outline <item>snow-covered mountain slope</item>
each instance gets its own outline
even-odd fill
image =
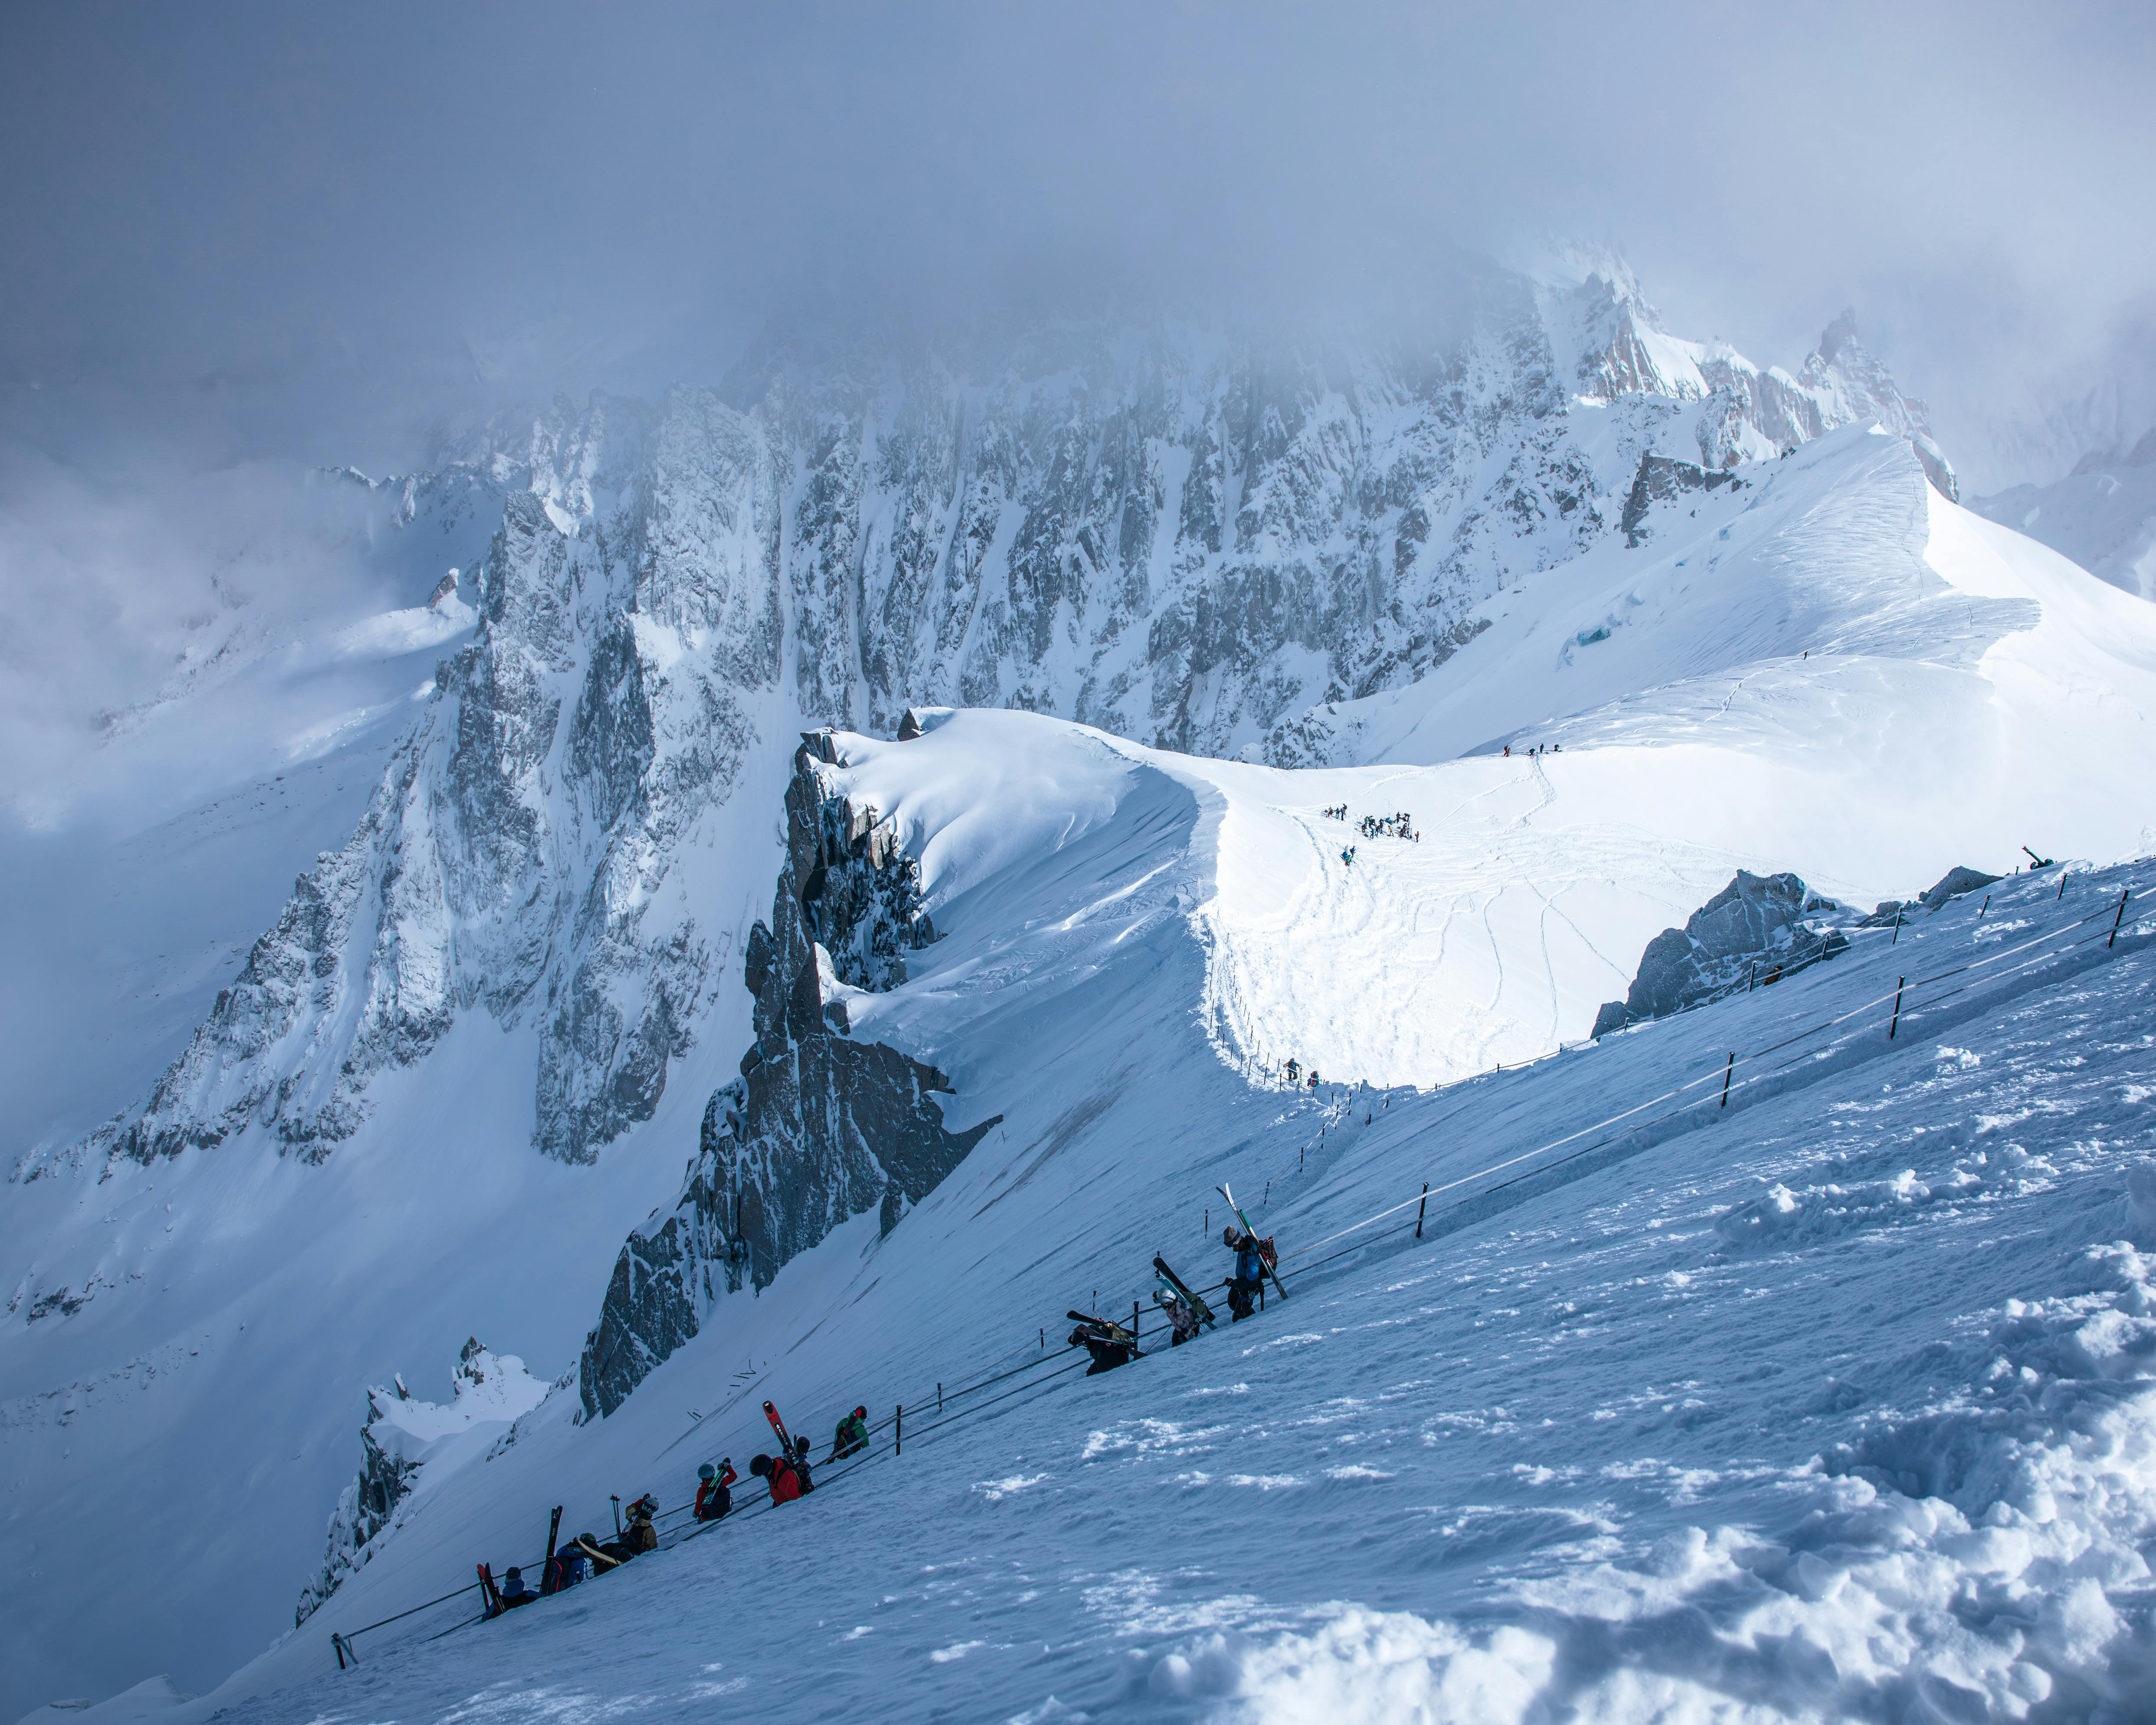
[[[2150,431],[2128,449],[2099,450],[2084,457],[2067,476],[2049,485],[2025,484],[1977,501],[1971,506],[1982,514],[2051,546],[2094,574],[2144,598],[2156,598],[2156,431]]]
[[[199,1706],[263,1720],[581,1710],[603,1699],[665,1717],[877,1711],[904,1717],[1533,1717],[1571,1703],[1604,1717],[2025,1716],[2034,1701],[2133,1705],[2156,1487],[2149,1289],[2135,1238],[2154,1226],[2148,924],[2104,942],[2128,871],[2015,877],[1778,985],[1527,1066],[1430,1092],[1329,1084],[1294,1094],[1203,1004],[1222,973],[1384,1052],[1419,1035],[1398,983],[1412,957],[1443,977],[1460,955],[1395,921],[1398,968],[1380,978],[1315,943],[1281,954],[1253,870],[1347,932],[1371,914],[1356,882],[1414,867],[1413,846],[1366,844],[1351,872],[1332,867],[1327,798],[1389,809],[1395,786],[1500,771],[1537,783],[1527,758],[1311,774],[1176,757],[1032,715],[961,712],[906,743],[837,737],[844,790],[884,809],[918,855],[941,941],[914,954],[903,985],[844,996],[851,1035],[906,1048],[952,1076],[953,1123],[1004,1113],[971,1155],[887,1231],[865,1210],[755,1290],[719,1294],[704,1325],[606,1419],[581,1422],[567,1386],[432,1497],[307,1625]],[[357,1669],[338,1674],[327,1630],[356,1630],[454,1587],[475,1560],[530,1563],[557,1502],[569,1529],[607,1532],[608,1493],[685,1500],[698,1461],[764,1448],[763,1397],[817,1437],[855,1403],[909,1410],[902,1456],[887,1426],[859,1470],[827,1469],[806,1502],[733,1522],[558,1601],[447,1635],[463,1600],[359,1637]],[[1065,1307],[1127,1311],[1157,1250],[1194,1279],[1217,1276],[1223,1178],[1287,1250],[1290,1299],[1250,1323],[1097,1378],[1079,1375],[1055,1333]],[[1608,865],[1610,898],[1644,901],[1707,865],[1677,836],[1662,877]],[[1440,916],[1533,865],[1498,859],[1435,897]],[[1549,828],[1545,858],[1587,853],[1629,820]]]
[[[1839,321],[1796,378],[1665,333],[1621,265],[1540,280],[1490,270],[1443,285],[1452,328],[1440,340],[1354,352],[1183,331],[1056,330],[956,353],[767,341],[725,400],[707,393],[551,409],[512,441],[497,433],[442,473],[403,484],[400,507],[463,522],[486,496],[503,497],[501,523],[472,583],[485,627],[454,659],[356,835],[312,874],[241,979],[141,1107],[94,1137],[88,1154],[156,1157],[258,1121],[300,1154],[326,1155],[365,1118],[374,1074],[424,1055],[460,1011],[538,1027],[536,1147],[580,1161],[651,1111],[672,1061],[701,1033],[733,919],[695,914],[679,860],[700,850],[755,751],[805,718],[887,729],[921,700],[1051,710],[1165,747],[1297,760],[1305,708],[1424,677],[1481,627],[1491,597],[1602,542],[1651,451],[1715,467],[1787,449],[1833,426],[1879,419],[1930,449],[1922,418]]]
[[[481,620],[386,772],[362,831],[318,867],[151,1101],[79,1156],[33,1158],[12,1190],[0,1371],[11,1475],[70,1538],[62,1562],[22,1507],[11,1512],[10,1676],[28,1705],[106,1670],[124,1617],[132,1672],[203,1685],[275,1633],[320,1558],[323,1522],[355,1470],[364,1385],[449,1358],[470,1333],[556,1372],[572,1367],[630,1225],[675,1199],[712,1091],[736,1072],[752,1024],[742,972],[749,922],[769,905],[809,625],[852,602],[793,582],[800,517],[748,431],[763,422],[685,396],[652,434],[674,465],[608,467],[603,440],[516,491],[475,583]],[[1183,1122],[1190,1155],[1287,1053],[1333,1075],[1431,1083],[1540,1054],[1585,1029],[1659,928],[1681,921],[1738,867],[1807,869],[1832,891],[1907,892],[1960,860],[2004,863],[2031,822],[2055,853],[2118,854],[2138,832],[2116,763],[2150,758],[2125,709],[2146,666],[2146,625],[2080,578],[1936,504],[1906,443],[1856,434],[1650,505],[1637,549],[1611,522],[1578,588],[1563,569],[1531,578],[1565,614],[1583,593],[1609,610],[1617,571],[1667,595],[1666,659],[1644,630],[1567,629],[1577,663],[1614,646],[1624,677],[1566,682],[1559,643],[1524,631],[1524,565],[1460,620],[1470,636],[1429,691],[1477,666],[1488,724],[1452,719],[1461,748],[1565,713],[1599,712],[1604,773],[1573,738],[1560,757],[1340,769],[1286,781],[1265,767],[1151,760],[1153,826],[1110,833],[1068,865],[1152,880],[1164,835],[1189,827],[1190,906],[1225,906],[1235,937],[1179,933],[1161,958],[1178,1013],[1210,1034],[1160,1048],[1203,1109]],[[1076,1095],[1020,1138],[1012,1096],[1034,1087],[1016,1051],[1052,1050],[1074,1014],[1093,1039],[1056,1058],[1112,1075],[1131,1058],[1113,1013],[1077,994],[985,886],[983,964],[1038,977],[1039,1019],[983,1018],[1001,1066],[959,1034],[974,997],[951,993],[947,1024],[896,1004],[939,998],[928,974],[863,1003],[851,1033],[948,1075],[952,1132],[1006,1113],[998,1133],[1037,1147],[1103,1143]],[[988,748],[945,793],[973,811],[904,820],[910,846],[956,823],[1029,855],[1093,822],[1035,786],[1041,765]],[[1630,397],[1497,423],[1621,449],[1640,424],[1684,427],[1698,403]],[[1895,703],[1943,675],[1989,720],[1942,754],[1931,708],[1920,757],[1880,743]],[[198,1584],[146,1613],[120,1601],[141,1539],[187,1551]],[[1424,842],[1370,841],[1352,866],[1335,860],[1348,834],[1312,813],[1345,797],[1357,814],[1413,809]],[[1731,699],[1727,677],[1839,642],[1842,651],[1759,710]],[[1741,581],[1694,583],[1689,535],[1768,533]],[[2118,747],[2095,802],[2052,755],[2055,720]],[[2058,638],[2065,657],[1994,686],[1982,673],[2012,642]],[[824,1253],[881,1233],[881,1207],[832,1214]],[[924,861],[952,897],[983,839]],[[1312,980],[1325,974],[1410,1004],[1389,1013]],[[976,1180],[994,1134],[934,1192]],[[1689,753],[1680,735],[1720,726],[1727,747]],[[939,908],[937,964],[966,948]],[[1133,757],[1102,740],[1104,772],[1121,782]],[[864,783],[886,815],[910,792]],[[1134,1121],[1117,1153],[1154,1142]],[[1752,613],[1717,603],[1758,585]]]

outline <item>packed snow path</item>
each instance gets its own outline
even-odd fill
[[[1260,1318],[1099,1378],[1070,1377],[876,1458],[805,1502],[753,1517],[504,1621],[365,1656],[359,1668],[240,1708],[239,1719],[649,1717],[1933,1717],[2137,1715],[2149,1625],[2146,1549],[2156,1512],[2156,1328],[2136,1236],[2156,1245],[2148,1101],[2156,1095],[2156,1008],[2148,934],[2094,943],[1904,1018],[1864,1059],[1822,1060],[1818,1080],[1616,1158],[1588,1158],[1477,1222],[1456,1216],[1301,1281]],[[1794,980],[1456,1093],[1372,1099],[1371,1124],[1260,1219],[1291,1247],[1389,1193],[1547,1127],[1873,999],[1899,974],[1993,952],[2113,902],[2128,874],[2029,877]]]

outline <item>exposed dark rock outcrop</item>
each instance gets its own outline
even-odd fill
[[[2004,877],[1957,865],[1948,871],[1933,886],[1912,901],[1892,900],[1881,901],[1871,916],[1863,919],[1858,927],[1886,927],[1899,917],[1905,919],[1918,909],[1933,913],[1957,897],[1993,885]]]
[[[827,731],[806,736],[786,795],[788,848],[769,925],[756,924],[745,950],[744,980],[755,999],[755,1040],[742,1060],[742,1076],[711,1096],[680,1199],[632,1234],[620,1251],[597,1326],[588,1335],[579,1366],[579,1391],[587,1417],[611,1414],[654,1367],[696,1334],[721,1295],[767,1286],[783,1265],[850,1219],[875,1209],[884,1234],[934,1189],[1001,1117],[953,1134],[933,1096],[951,1088],[944,1075],[890,1046],[850,1038],[847,995],[887,991],[906,980],[906,954],[936,938],[921,905],[917,866],[873,807],[855,804],[834,788],[824,768],[839,758],[835,737]]]
[[[1845,950],[1848,941],[1839,931],[1806,920],[1842,907],[1810,891],[1794,872],[1762,877],[1739,870],[1731,884],[1692,915],[1683,929],[1666,929],[1649,943],[1625,1000],[1604,1004],[1591,1033],[1597,1037],[1637,1021],[1659,1018],[1748,987],[1778,981],[1784,975]]]
[[[1921,896],[1919,901],[1928,909],[1936,910],[1954,898],[1994,884],[2003,877],[1957,865]]]
[[[1696,465],[1665,456],[1643,455],[1620,522],[1630,547],[1636,548],[1652,536],[1652,530],[1645,524],[1654,503],[1670,501],[1687,491],[1710,491],[1735,479],[1731,471],[1706,470]]]

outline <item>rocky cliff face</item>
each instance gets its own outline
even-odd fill
[[[1324,757],[1321,705],[1430,676],[1486,624],[1485,603],[1613,531],[1648,456],[1722,471],[1857,418],[1877,417],[1930,449],[1922,418],[1838,321],[1796,377],[1666,332],[1622,264],[1600,259],[1537,278],[1488,267],[1432,286],[1443,332],[1363,347],[1172,326],[1060,326],[1003,339],[865,344],[774,336],[722,392],[682,389],[649,404],[600,398],[484,429],[440,472],[388,483],[411,531],[497,507],[500,523],[470,579],[477,637],[441,665],[434,693],[348,844],[319,860],[185,1051],[142,1102],[66,1153],[157,1158],[257,1127],[288,1153],[318,1160],[362,1126],[376,1075],[425,1056],[462,1014],[536,1027],[534,1147],[579,1162],[653,1111],[673,1063],[706,1026],[741,905],[685,890],[683,859],[712,846],[747,761],[800,720],[891,732],[917,701],[1049,710],[1159,746],[1296,763]]]
[[[838,742],[828,730],[804,738],[786,795],[787,851],[768,925],[758,922],[748,941],[743,979],[755,999],[756,1039],[741,1060],[742,1076],[712,1096],[678,1200],[631,1235],[619,1255],[598,1324],[588,1337],[579,1367],[579,1391],[587,1417],[611,1414],[652,1368],[698,1332],[722,1294],[767,1286],[783,1265],[851,1217],[876,1209],[884,1234],[946,1177],[1001,1116],[956,1134],[946,1129],[934,1095],[951,1088],[942,1074],[888,1046],[851,1038],[845,998],[894,988],[906,980],[905,955],[936,937],[920,906],[917,866],[873,807],[857,806],[832,786],[826,766],[838,762]]]

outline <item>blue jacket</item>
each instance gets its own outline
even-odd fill
[[[1239,1249],[1236,1262],[1236,1277],[1241,1281],[1255,1282],[1262,1281],[1265,1271],[1263,1259],[1254,1246]]]

